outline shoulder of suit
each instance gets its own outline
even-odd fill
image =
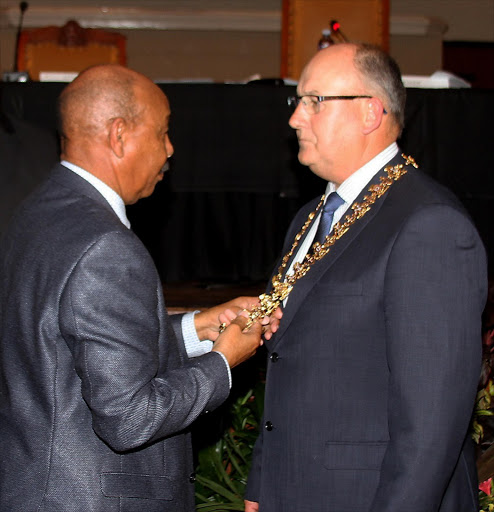
[[[448,188],[420,169],[412,169],[393,185],[392,185],[388,192],[389,197],[395,199],[400,202],[402,206],[413,209],[423,206],[435,204],[449,206],[464,212],[464,208],[457,196]]]

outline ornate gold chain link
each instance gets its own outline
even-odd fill
[[[289,261],[302,238],[311,224],[318,211],[324,203],[325,195],[322,196],[315,210],[309,214],[308,218],[295,238],[290,250],[283,258],[276,276],[272,278],[273,290],[269,293],[259,295],[259,304],[249,311],[249,319],[245,329],[249,329],[254,323],[273,313],[282,302],[288,297],[296,282],[307,274],[314,263],[320,260],[329,253],[331,248],[337,240],[341,238],[356,221],[361,218],[369,211],[376,200],[383,196],[395,181],[399,180],[407,171],[404,166],[411,165],[417,169],[418,165],[412,157],[401,154],[406,163],[386,167],[384,170],[387,176],[380,176],[380,183],[371,185],[368,190],[371,194],[364,196],[362,203],[354,203],[351,207],[352,212],[346,215],[343,221],[337,222],[323,244],[315,242],[301,264],[298,262],[294,264],[292,274],[286,276],[284,281],[283,276]],[[226,328],[225,324],[221,324],[220,333]]]

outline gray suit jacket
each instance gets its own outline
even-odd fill
[[[473,450],[468,431],[480,369],[481,349],[481,313],[486,299],[486,262],[483,246],[475,229],[459,202],[448,192],[418,170],[410,169],[333,247],[294,287],[286,306],[278,333],[266,344],[269,352],[265,400],[264,427],[256,446],[246,498],[260,502],[260,512],[477,512],[477,485]],[[299,212],[287,235],[286,252],[317,200]],[[403,162],[399,155],[391,164]],[[378,181],[382,171],[371,181]]]
[[[180,318],[170,318],[166,311],[158,275],[150,256],[136,236],[123,225],[102,196],[87,182],[62,166],[57,166],[49,179],[19,209],[2,242],[0,252],[1,307],[0,326],[0,437],[1,442],[0,483],[0,510],[12,512],[50,511],[79,512],[173,512],[194,510],[192,454],[187,427],[205,410],[215,408],[227,397],[229,390],[227,369],[221,355],[214,353],[188,360],[180,335]]]

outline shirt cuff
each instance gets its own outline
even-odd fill
[[[210,352],[214,343],[209,340],[204,340],[202,341],[198,338],[194,322],[194,315],[200,311],[194,311],[183,315],[181,323],[182,332],[187,355],[190,357],[197,357]]]
[[[183,315],[181,322],[181,327],[186,351],[189,358],[197,357],[210,352],[213,346],[213,342],[209,340],[200,340],[197,335],[197,332],[195,328],[194,315],[200,311],[194,311]],[[220,351],[216,352],[223,358],[226,366],[229,380],[229,384],[230,390],[232,385],[231,369],[226,358]]]

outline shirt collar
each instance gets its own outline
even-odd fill
[[[347,205],[352,204],[366,185],[379,171],[388,162],[397,154],[399,150],[395,141],[363,166],[352,174],[338,187],[337,192]],[[335,184],[329,181],[326,190],[326,197],[332,192],[336,190]]]
[[[123,200],[112,188],[95,176],[82,168],[65,160],[61,160],[61,164],[68,169],[78,175],[96,188],[107,201],[120,220],[126,227],[130,229],[130,223],[126,215],[125,205]]]

